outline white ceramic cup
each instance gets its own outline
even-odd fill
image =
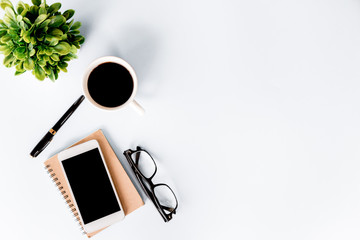
[[[106,56],[97,59],[92,62],[88,67],[85,72],[83,79],[83,88],[84,94],[89,101],[95,106],[101,109],[114,111],[112,110],[118,110],[127,106],[128,105],[130,105],[135,111],[141,115],[143,115],[145,111],[135,100],[134,98],[136,94],[138,85],[137,77],[134,70],[131,66],[131,65],[122,59],[118,57],[112,56]],[[132,78],[133,82],[133,90],[131,95],[127,101],[121,105],[114,107],[108,107],[98,104],[91,96],[88,89],[88,80],[91,73],[96,67],[104,63],[110,63],[108,62],[118,64],[126,68],[129,72]]]

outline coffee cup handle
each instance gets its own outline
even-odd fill
[[[137,102],[134,100],[128,104],[131,105],[131,106],[138,114],[142,116],[143,114],[144,116],[145,111],[143,107]]]

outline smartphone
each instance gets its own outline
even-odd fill
[[[105,162],[99,144],[95,139],[65,150],[58,154],[58,158],[68,184],[70,188],[70,193],[73,197],[75,206],[77,210],[85,232],[90,233],[110,225],[124,218],[124,212]]]

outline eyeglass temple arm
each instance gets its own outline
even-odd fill
[[[136,162],[137,163],[138,163],[140,155],[140,152],[137,152],[136,155],[136,160],[135,158]],[[143,150],[138,146],[136,147],[137,151]]]

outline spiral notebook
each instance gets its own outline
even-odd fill
[[[144,203],[136,189],[107,140],[101,130],[98,130],[90,135],[71,146],[71,147],[94,139],[98,141],[106,163],[114,184],[125,214],[126,215],[144,205]],[[81,227],[82,225],[78,213],[73,203],[73,198],[70,193],[69,188],[57,157],[57,154],[44,162],[46,168],[50,176],[55,183],[78,222]],[[88,237],[92,237],[103,229],[90,233],[85,233]]]

